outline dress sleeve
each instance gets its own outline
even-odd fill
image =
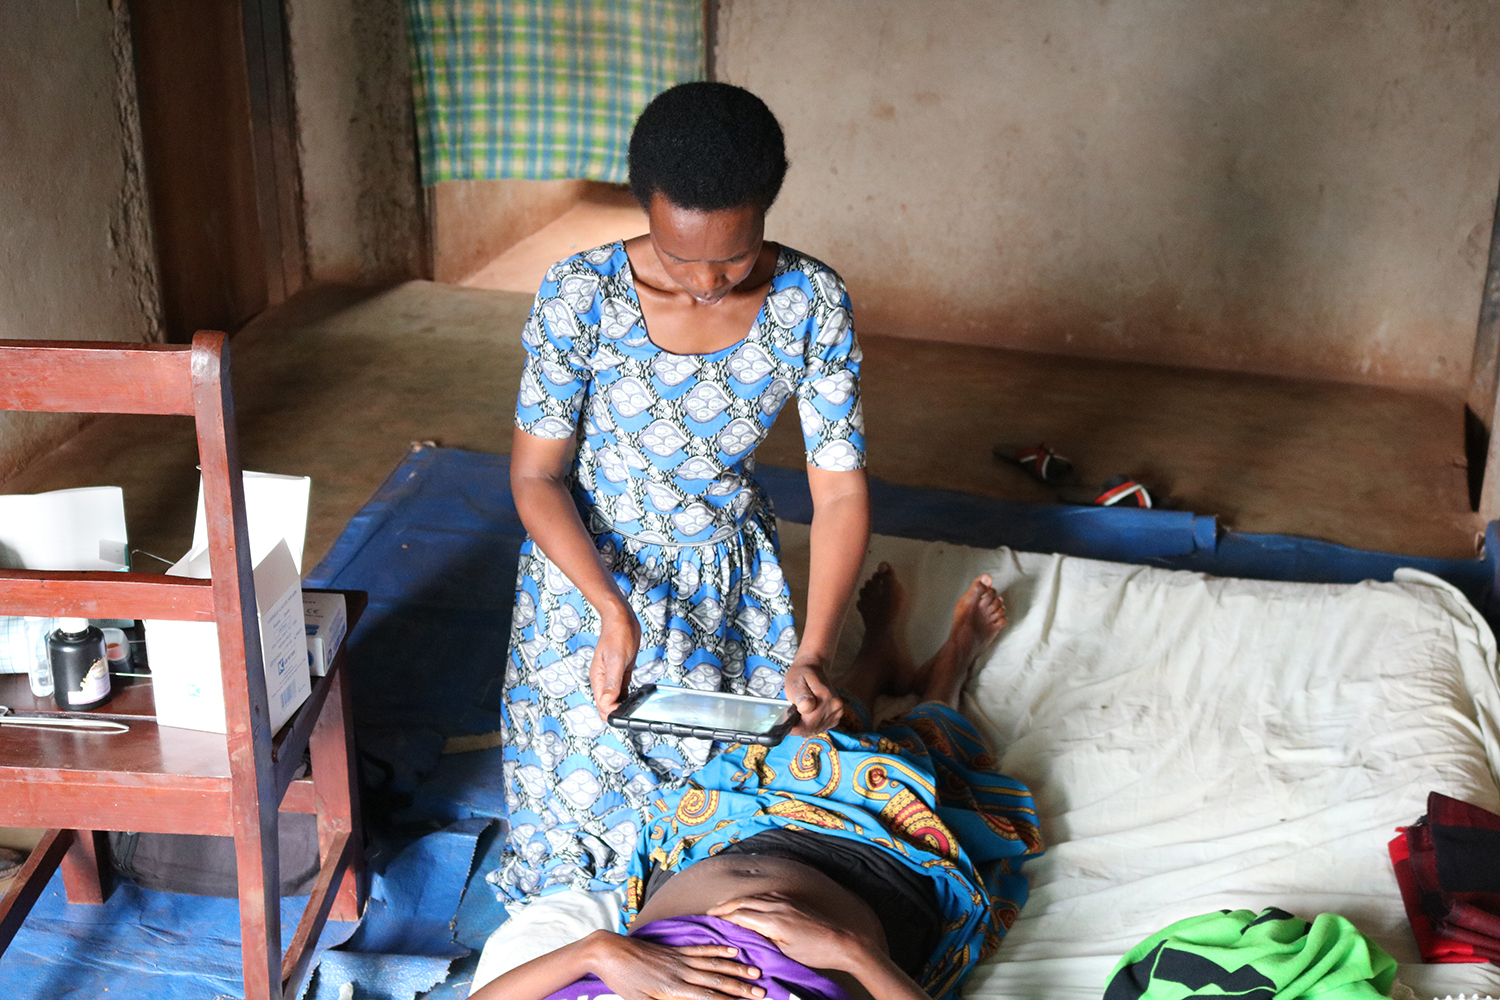
[[[515,427],[540,438],[565,439],[576,434],[586,390],[593,374],[586,357],[591,350],[586,343],[591,327],[573,308],[553,267],[544,279],[522,333],[526,353],[517,400]]]
[[[812,318],[806,350],[806,366],[796,390],[808,464],[828,471],[850,471],[865,468],[864,424],[859,389],[859,376],[862,354],[854,333],[850,299],[841,280],[830,270],[815,275]]]

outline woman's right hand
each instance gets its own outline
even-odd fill
[[[750,982],[760,977],[760,970],[737,961],[737,948],[721,945],[669,947],[609,932],[597,932],[592,942],[595,957],[593,973],[624,1000],[758,1000],[765,996],[765,989]]]
[[[629,686],[633,665],[640,648],[641,632],[639,622],[628,604],[622,600],[619,604],[601,612],[601,631],[589,672],[591,690],[600,716],[607,719],[608,715],[619,707]]]

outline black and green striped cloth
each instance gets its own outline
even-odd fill
[[[1203,997],[1234,997],[1243,1000],[1295,1000],[1306,997],[1321,1000],[1372,1000],[1387,997],[1396,973],[1396,962],[1340,915],[1324,913],[1309,922],[1274,907],[1257,914],[1249,910],[1221,911],[1180,921],[1142,941],[1123,958],[1113,972],[1103,1000],[1188,1000]]]

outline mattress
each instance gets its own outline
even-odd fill
[[[1279,907],[1309,919],[1322,911],[1342,913],[1401,962],[1399,978],[1420,997],[1500,994],[1500,970],[1491,965],[1420,965],[1385,848],[1397,828],[1421,816],[1428,791],[1439,791],[1500,812],[1500,687],[1494,637],[1470,604],[1448,584],[1415,570],[1401,570],[1394,582],[1333,585],[1240,580],[1069,557],[991,550],[876,536],[865,569],[891,561],[911,598],[906,635],[919,660],[937,648],[947,633],[954,601],[976,575],[989,572],[1006,595],[1011,624],[980,661],[963,706],[996,749],[1000,770],[1031,785],[1048,851],[1029,866],[1031,897],[996,955],[978,969],[964,990],[968,998],[1099,1000],[1118,957],[1144,938],[1178,919],[1225,908]],[[485,953],[476,982],[608,922],[613,901],[565,893],[503,924]],[[851,661],[863,628],[852,613],[844,628],[836,673]],[[783,545],[791,552],[805,545],[806,527],[783,524]]]
[[[963,706],[997,749],[1000,769],[1033,788],[1049,852],[1028,866],[1032,896],[996,955],[975,973],[964,993],[971,998],[1100,998],[1114,963],[1134,944],[1176,920],[1222,908],[1280,907],[1307,918],[1329,910],[1346,916],[1401,962],[1400,979],[1422,997],[1500,992],[1500,971],[1491,965],[1420,965],[1385,846],[1396,830],[1424,813],[1427,792],[1437,790],[1499,812],[1500,702],[1494,637],[1470,604],[1452,587],[1430,575],[1402,569],[1394,582],[1332,585],[1250,581],[1074,558],[876,538],[867,571],[883,558],[893,563],[912,596],[907,638],[919,659],[941,644],[955,600],[973,576],[989,572],[1007,596],[1011,624],[982,661]],[[840,648],[843,661],[856,649],[861,627],[852,615]]]

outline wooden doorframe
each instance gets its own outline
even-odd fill
[[[265,263],[269,304],[274,305],[295,294],[306,280],[306,255],[303,222],[300,169],[297,153],[295,105],[290,72],[291,66],[283,0],[241,0],[245,52],[249,82],[252,143],[257,204]]]

